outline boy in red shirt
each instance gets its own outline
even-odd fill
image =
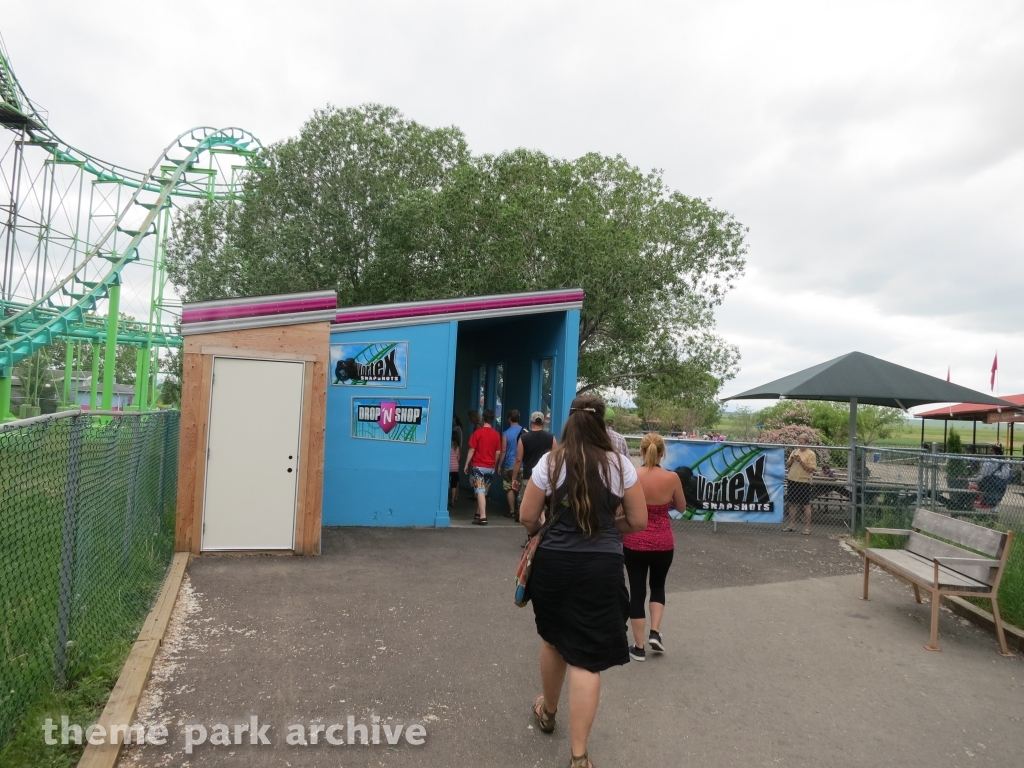
[[[501,435],[492,427],[494,412],[489,409],[482,412],[483,424],[471,434],[464,470],[470,477],[477,503],[478,510],[474,517],[473,525],[487,525],[486,506],[486,497],[495,468],[496,458],[501,449]]]

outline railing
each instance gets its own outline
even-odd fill
[[[880,519],[911,519],[916,508],[923,507],[963,519],[1024,531],[1024,460],[1017,458],[960,454],[943,454],[902,449],[856,446],[853,478],[848,469],[849,446],[811,445],[817,457],[817,469],[813,476],[812,533],[853,533],[868,525],[878,525]],[[738,447],[783,448],[786,458],[798,446],[785,444],[699,441],[709,444]],[[743,523],[743,530],[781,530],[783,524]],[[626,435],[627,441],[636,442],[642,436]]]

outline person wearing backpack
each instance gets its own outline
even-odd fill
[[[515,462],[519,439],[523,429],[519,424],[520,412],[516,409],[512,409],[508,415],[509,427],[502,433],[500,465],[502,473],[502,485],[507,497],[509,508],[506,515],[518,521],[519,517],[517,511],[517,492],[515,480]]]
[[[530,429],[521,433],[518,441],[512,475],[513,490],[519,491],[524,488],[541,456],[554,450],[557,446],[557,441],[551,433],[544,429],[545,417],[542,412],[537,411],[532,413],[530,417]]]

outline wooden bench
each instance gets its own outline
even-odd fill
[[[1013,532],[1001,532],[918,508],[910,529],[866,528],[864,556],[863,600],[868,600],[868,585],[870,566],[874,564],[893,575],[909,581],[913,587],[916,602],[921,603],[920,587],[931,592],[931,635],[928,650],[937,651],[939,608],[942,595],[981,597],[990,599],[998,641],[1003,656],[1012,656],[1007,647],[997,600],[997,594],[1014,536]],[[869,546],[871,534],[899,535],[908,537],[903,549],[880,549]],[[977,552],[991,556],[982,558]]]

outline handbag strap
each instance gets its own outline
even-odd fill
[[[561,494],[562,498],[556,504],[554,492],[552,495],[549,510],[550,514],[545,522],[534,536],[540,541],[549,530],[562,516],[568,505],[560,503],[568,494],[567,490]]]

